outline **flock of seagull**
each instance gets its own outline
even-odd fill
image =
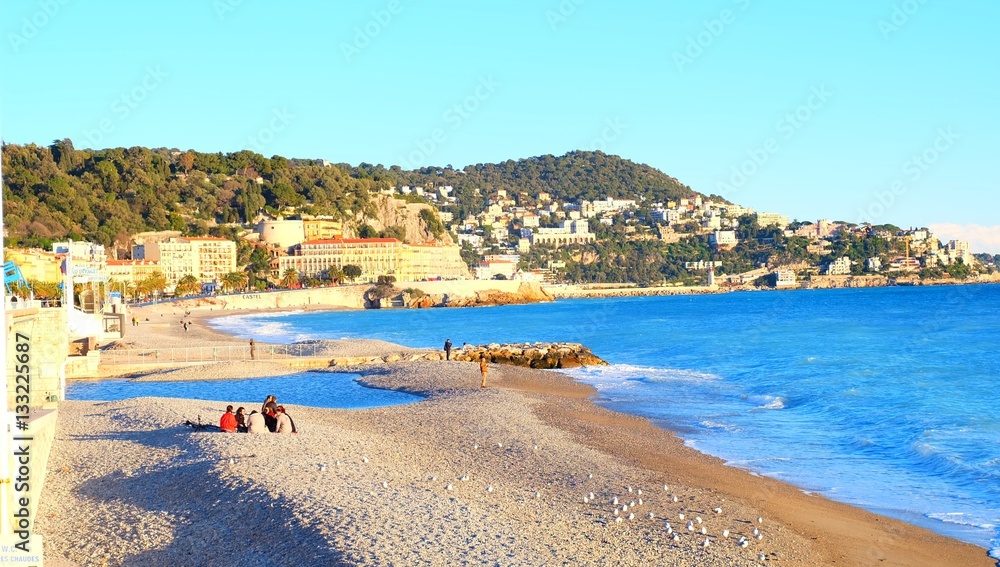
[[[696,537],[697,545],[706,550],[713,544],[713,539],[732,541],[730,529],[724,529],[716,535],[710,534],[704,520],[698,515],[683,524],[683,528],[675,529],[668,518],[664,518],[663,528],[670,541],[678,543],[682,540],[681,535],[686,533]],[[643,489],[626,486],[625,490],[628,496],[613,496],[609,502],[613,508],[606,519],[609,525],[633,521],[641,517],[636,514],[646,503],[643,498]],[[741,548],[748,548],[753,540],[762,541],[765,537],[758,526],[762,527],[763,518],[758,516],[749,535],[739,535],[734,544]],[[582,503],[590,505],[598,503],[598,496],[592,491],[582,495]],[[656,512],[650,511],[644,515],[647,520],[655,520],[657,516]],[[675,515],[680,523],[685,521],[686,515],[682,510]],[[452,483],[446,483],[444,491],[454,491],[456,486]],[[673,503],[679,504],[680,498],[675,494],[668,497]],[[470,476],[466,473],[456,480],[466,482],[470,480]],[[490,483],[484,491],[492,494],[496,488]],[[716,507],[711,511],[718,516],[723,511],[721,507]],[[386,489],[390,484],[386,481],[381,481],[381,488]],[[318,469],[322,472],[327,470],[326,464],[320,464]],[[369,463],[368,456],[361,456],[361,463]],[[757,558],[763,562],[766,558],[765,554],[759,554]],[[663,484],[663,492],[669,492],[669,485]],[[536,499],[541,498],[541,493],[537,491],[533,493]],[[439,479],[432,475],[429,480],[436,483]],[[587,473],[587,479],[593,479],[593,473]],[[504,444],[497,442],[496,447],[502,449]],[[473,449],[480,449],[479,444],[474,444]],[[536,452],[539,448],[537,444],[532,447]],[[335,464],[338,468],[342,463],[338,460]]]

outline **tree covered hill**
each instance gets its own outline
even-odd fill
[[[261,210],[294,206],[305,212],[363,223],[366,216],[374,216],[372,195],[389,187],[405,185],[431,187],[447,185],[454,187],[456,218],[479,212],[497,189],[505,189],[523,204],[533,204],[541,192],[548,192],[553,199],[567,201],[603,199],[607,197],[644,199],[647,203],[697,195],[692,189],[654,168],[600,152],[577,151],[561,156],[548,155],[493,164],[477,164],[458,170],[450,166],[404,170],[397,166],[326,164],[319,160],[266,157],[253,152],[211,153],[140,147],[77,151],[71,140],[63,139],[48,146],[7,144],[3,145],[4,211],[9,244],[46,246],[49,241],[71,237],[106,244],[126,244],[131,235],[148,230],[179,230],[190,235],[204,235],[217,223],[248,222]]]

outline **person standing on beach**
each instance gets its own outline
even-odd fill
[[[237,428],[237,419],[233,412],[233,405],[227,405],[226,412],[220,419],[220,429],[224,432],[231,433],[235,433]]]
[[[252,337],[249,341],[250,351],[250,356],[251,360],[255,360],[255,343]]]
[[[488,369],[487,362],[487,358],[484,354],[480,361],[480,369],[482,377],[481,388],[487,388],[487,375]]]
[[[444,344],[444,348],[446,355],[446,360],[450,361],[450,357],[452,345],[450,339],[446,339],[445,343]]]

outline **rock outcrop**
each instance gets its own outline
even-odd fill
[[[553,301],[553,296],[548,293],[537,283],[529,282],[521,282],[516,292],[508,292],[495,289],[479,290],[467,295],[447,294],[428,294],[421,292],[404,292],[401,296],[401,303],[403,307],[414,308],[446,307],[472,307],[523,304]]]
[[[474,346],[467,345],[460,349],[452,351],[452,361],[478,361],[484,358],[489,362],[541,369],[560,369],[596,365],[607,365],[607,362],[594,355],[589,349],[578,343],[539,343],[495,344]]]

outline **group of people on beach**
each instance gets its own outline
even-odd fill
[[[277,404],[277,398],[273,395],[268,395],[263,404],[260,412],[252,410],[249,415],[245,413],[245,407],[240,407],[234,411],[232,405],[227,406],[226,411],[220,419],[220,428],[223,432],[232,433],[298,433],[297,429],[292,419],[283,406]]]

